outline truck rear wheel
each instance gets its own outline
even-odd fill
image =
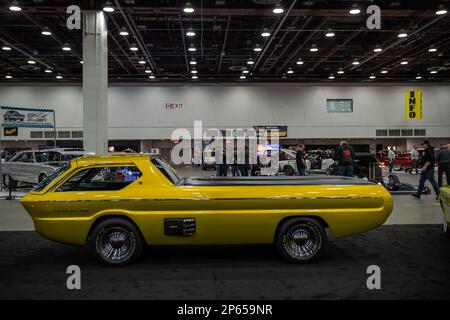
[[[100,222],[94,229],[90,238],[89,245],[91,251],[94,255],[102,264],[112,266],[122,266],[127,265],[135,261],[142,253],[144,245],[144,240],[139,230],[134,224],[123,218],[113,217]]]
[[[300,264],[313,262],[319,257],[322,252],[326,242],[326,237],[324,229],[316,220],[309,218],[300,218],[293,218],[286,221],[280,226],[276,235],[275,242],[276,247],[281,256],[291,262]]]

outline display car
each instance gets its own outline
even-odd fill
[[[335,150],[312,150],[308,151],[305,157],[307,171],[317,173],[326,173],[330,166],[335,163],[334,156]]]
[[[114,154],[102,156],[87,156],[73,160],[53,173],[26,195],[20,201],[33,220],[36,231],[44,237],[58,242],[82,246],[87,245],[99,261],[108,265],[123,265],[131,263],[139,256],[146,245],[177,245],[274,244],[282,256],[291,262],[304,263],[313,261],[322,253],[327,239],[344,237],[365,232],[383,224],[393,209],[392,197],[386,189],[377,184],[355,178],[326,176],[318,177],[255,177],[183,178],[168,164],[158,156],[143,154]]]
[[[443,186],[440,190],[440,194],[439,198],[441,205],[442,208],[444,221],[443,220],[444,230],[446,234],[448,238],[449,236],[450,238],[450,185],[445,185],[447,186]]]
[[[34,184],[36,184],[47,178],[51,174],[59,167],[73,159],[88,154],[80,149],[74,149],[54,148],[56,149],[40,150],[31,150],[18,152],[9,160],[2,163],[2,179],[5,187],[16,187],[19,182]]]
[[[15,110],[9,110],[5,112],[3,116],[5,122],[16,122],[20,121],[23,122],[25,118],[25,115]]]
[[[395,151],[395,159],[393,167],[393,170],[398,171],[405,170],[409,171],[412,166],[411,154],[409,153],[402,153],[398,151]],[[381,162],[383,166],[388,167],[389,167],[388,150],[385,150],[377,152],[377,159]]]

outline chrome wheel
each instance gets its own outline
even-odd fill
[[[96,241],[96,250],[99,255],[107,262],[111,264],[117,264],[122,263],[126,261],[132,257],[136,249],[136,238],[134,234],[125,228],[120,226],[114,226],[102,230],[98,235]]]
[[[400,164],[396,163],[394,163],[393,168],[393,170],[398,171],[399,171],[403,168],[402,167]]]
[[[283,244],[284,249],[289,256],[295,259],[302,260],[306,260],[310,257],[314,256],[320,249],[322,244],[322,238],[319,230],[315,226],[307,224],[300,224],[292,227],[288,230],[284,237]]]

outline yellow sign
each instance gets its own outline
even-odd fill
[[[412,91],[406,91],[405,94],[405,114],[406,120],[420,120],[423,118],[422,101],[422,91],[420,90],[416,90]]]

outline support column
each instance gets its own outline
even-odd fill
[[[103,154],[107,152],[108,132],[108,100],[107,96],[108,86],[108,56],[107,33],[107,24],[106,19],[102,11],[83,11],[83,113],[83,124],[84,128],[83,137],[84,149],[89,152],[94,152],[97,154]]]

